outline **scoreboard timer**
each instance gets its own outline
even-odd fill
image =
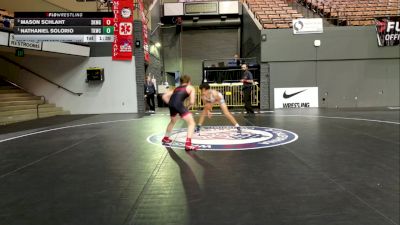
[[[53,41],[76,42],[113,42],[114,38],[114,14],[111,12],[81,12],[77,13],[53,12],[15,12],[15,17],[14,36],[17,41]]]

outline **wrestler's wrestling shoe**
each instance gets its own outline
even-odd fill
[[[201,128],[201,126],[200,125],[196,125],[195,132],[195,133],[199,133]]]
[[[240,126],[237,126],[236,129],[237,129],[237,133],[240,134],[242,133],[242,130]]]
[[[165,136],[164,137],[161,142],[162,142],[163,145],[170,145],[168,144],[172,143],[172,139],[168,138],[170,137]]]
[[[195,151],[199,149],[199,147],[197,146],[193,146],[190,138],[187,138],[186,141],[185,146],[185,150],[188,151]]]
[[[187,145],[185,145],[185,151],[194,151],[199,150],[199,146]]]

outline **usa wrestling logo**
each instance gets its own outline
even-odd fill
[[[295,133],[285,130],[273,128],[250,126],[241,127],[241,132],[238,132],[236,128],[231,126],[221,126],[217,127],[213,126],[203,126],[199,133],[195,133],[192,138],[192,145],[199,146],[200,150],[213,151],[240,150],[247,150],[273,147],[287,144],[296,141],[298,137]],[[173,141],[169,146],[173,148],[184,148],[186,139],[187,132],[186,128],[173,130],[170,137]],[[148,137],[148,142],[159,145],[161,145],[161,140],[164,136],[164,132],[155,134]]]

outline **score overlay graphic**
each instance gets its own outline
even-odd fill
[[[14,38],[18,41],[52,41],[75,42],[113,42],[114,38],[114,14],[111,12],[75,12],[71,13],[65,12],[16,12],[15,15]]]

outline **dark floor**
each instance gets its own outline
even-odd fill
[[[258,126],[284,129],[298,134],[298,140],[289,144],[269,148],[244,151],[201,151],[187,153],[180,149],[170,149],[148,143],[146,139],[152,134],[163,132],[170,118],[162,114],[141,117],[135,114],[72,116],[62,116],[0,127],[0,225],[123,225],[127,224],[144,225],[185,224],[246,225],[295,225],[299,224],[312,225],[323,224],[374,225],[399,224],[399,110],[322,110],[310,109],[306,110],[285,110],[261,113],[253,117],[234,114],[241,126]],[[230,125],[223,117],[216,115],[204,125]],[[185,127],[182,122],[176,128]]]

